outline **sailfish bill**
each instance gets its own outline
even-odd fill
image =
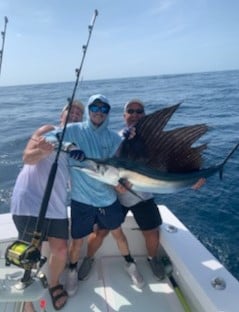
[[[73,166],[76,169],[99,181],[116,186],[119,182],[127,180],[131,183],[133,192],[139,191],[156,193],[160,194],[173,193],[192,186],[201,178],[207,178],[219,172],[221,178],[224,165],[236,150],[239,144],[236,145],[222,163],[208,168],[202,168],[203,159],[202,152],[207,148],[207,144],[195,145],[196,141],[207,132],[208,128],[207,124],[200,124],[181,127],[165,131],[164,129],[174,112],[177,110],[181,103],[159,110],[142,118],[135,126],[136,130],[136,134],[133,139],[123,140],[115,156],[111,158],[102,160],[86,158],[85,161]]]

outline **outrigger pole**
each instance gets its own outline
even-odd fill
[[[4,27],[4,31],[1,32],[2,38],[2,46],[0,52],[0,74],[1,76],[1,72],[2,62],[4,49],[5,41],[6,31],[8,20],[9,19],[5,16],[4,20],[5,22]]]
[[[59,142],[54,162],[53,163],[49,174],[47,183],[43,197],[38,218],[35,231],[34,231],[32,240],[30,244],[19,240],[9,246],[6,252],[6,264],[10,264],[12,263],[24,269],[25,270],[24,275],[21,281],[25,286],[25,287],[31,283],[31,272],[35,265],[39,262],[41,266],[45,263],[46,259],[42,257],[40,253],[39,248],[41,244],[42,228],[46,213],[55,178],[58,166],[58,161],[61,150],[65,132],[70,112],[75,95],[83,65],[86,54],[89,44],[91,36],[94,26],[96,18],[98,15],[98,11],[95,9],[93,17],[89,26],[88,27],[89,32],[88,37],[87,43],[82,46],[83,52],[82,61],[81,59],[80,67],[76,69],[76,79],[71,98],[68,99],[69,103],[69,107],[62,133],[61,137],[59,138]]]

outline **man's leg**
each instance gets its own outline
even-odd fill
[[[96,228],[95,231],[90,234],[89,233],[87,244],[88,242],[87,249],[87,255],[83,260],[78,272],[78,278],[79,280],[83,280],[87,278],[92,268],[95,252],[99,249],[103,242],[104,238],[108,235],[109,231],[110,230]]]
[[[157,256],[159,245],[159,232],[158,228],[154,228],[156,229],[142,231],[142,233],[145,239],[146,248],[148,253],[148,256],[153,258],[153,257]]]
[[[69,296],[72,296],[77,292],[78,288],[78,279],[77,264],[79,260],[81,247],[83,243],[83,238],[79,238],[81,239],[72,239],[70,243],[69,252],[69,259],[70,261],[67,274],[66,283],[66,289]]]
[[[116,228],[118,229],[111,230],[111,232],[113,236],[116,241],[118,247],[121,254],[124,258],[126,262],[126,266],[125,268],[127,272],[131,278],[132,282],[139,288],[142,288],[144,285],[144,281],[142,276],[139,272],[136,266],[136,264],[130,253],[127,239],[124,233],[123,232],[121,227]]]
[[[87,255],[89,257],[94,257],[95,254],[98,249],[99,249],[103,242],[104,238],[108,235],[109,231],[110,230],[104,229],[100,229],[96,228],[95,231],[88,236],[88,240]]]
[[[50,250],[49,267],[50,280],[49,284],[50,284],[49,290],[51,295],[54,307],[55,308],[59,309],[63,307],[66,303],[67,299],[67,294],[60,283],[60,277],[63,272],[64,271],[67,259],[67,240],[53,237],[48,237],[49,246]]]
[[[128,242],[124,233],[123,232],[121,227],[119,227],[117,228],[111,231],[111,232],[113,236],[116,241],[118,248],[119,249],[122,256],[126,256],[130,254],[129,249]]]
[[[158,251],[160,247],[160,237],[159,230],[160,229],[156,228],[155,229],[144,231],[142,231],[143,235],[144,235],[146,247],[148,254],[148,261],[152,270],[152,271],[156,277],[160,280],[162,280],[165,276],[165,271],[163,265],[159,259],[158,258]]]
[[[63,239],[53,238],[55,237],[49,237],[48,239],[50,251],[49,265],[50,279],[50,287],[52,287],[58,285],[59,283],[60,276],[64,270],[67,260],[67,251],[68,253],[67,241]]]
[[[158,253],[160,246],[160,240],[159,227],[162,223],[162,219],[158,208],[153,199],[150,199],[145,201],[140,202],[130,208],[139,227],[140,228],[145,239],[146,248],[148,253],[148,261],[152,270],[154,275],[160,280],[165,277],[165,273],[164,268],[161,262],[158,258]]]
[[[66,283],[68,292],[70,296],[73,296],[76,292],[78,288],[78,278],[77,265],[80,257],[80,253],[83,242],[84,237],[88,236],[93,230],[94,223],[95,217],[95,207],[82,203],[72,200],[71,203],[71,235],[72,239],[70,243],[69,252],[69,256],[70,260]]]
[[[71,264],[77,264],[78,260],[79,262],[81,248],[83,243],[83,238],[79,238],[81,239],[72,239],[70,243],[69,250],[69,259]]]

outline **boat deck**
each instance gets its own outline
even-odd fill
[[[189,307],[183,308],[178,298],[180,293],[173,288],[168,278],[162,281],[156,281],[147,262],[144,240],[131,214],[128,215],[123,225],[123,229],[128,239],[131,252],[137,262],[139,269],[145,280],[145,287],[141,290],[136,288],[124,268],[124,261],[111,234],[106,237],[103,244],[96,254],[96,258],[93,269],[88,279],[84,281],[80,281],[78,293],[69,299],[66,305],[61,311],[73,312],[77,311],[88,312],[86,311],[102,312],[111,311],[116,312],[133,311],[142,312],[148,311],[179,312],[185,311],[189,312],[235,312],[235,308],[239,305],[238,295],[239,291],[239,283],[222,265],[165,206],[158,206],[164,221],[160,231],[161,243],[163,249],[172,262],[173,277],[178,284],[181,293],[185,297],[183,301],[187,303]],[[19,275],[14,277],[15,272],[21,270],[12,264],[9,268],[5,266],[5,251],[12,241],[16,241],[17,233],[10,214],[2,214],[0,220],[0,311],[11,312],[21,312],[22,301],[35,301],[35,308],[37,312],[41,311],[39,306],[40,300],[44,298],[47,304],[46,311],[51,312],[55,311],[52,305],[48,290],[44,288],[38,278],[31,286],[17,292],[15,286],[20,279]],[[43,243],[42,254],[49,258],[49,245]],[[87,243],[86,239],[82,249],[82,258],[86,253]],[[42,269],[48,277],[47,264]],[[64,274],[61,280],[64,284]],[[12,275],[14,279],[8,277]]]
[[[139,289],[133,285],[127,273],[124,268],[124,260],[119,256],[108,256],[97,259],[94,264],[93,269],[88,279],[84,281],[79,281],[79,288],[77,294],[69,299],[65,307],[60,311],[66,311],[77,312],[81,311],[88,312],[112,312],[116,311],[127,312],[141,311],[160,312],[184,312],[168,279],[161,281],[157,281],[153,275],[147,262],[145,257],[136,257],[137,265],[145,280],[145,284],[143,288]],[[36,311],[40,311],[39,301],[43,298],[46,300],[46,310],[49,312],[55,311],[52,305],[50,296],[47,290],[44,290],[43,296],[34,303]],[[0,311],[11,311],[16,303],[0,303]]]
[[[139,253],[135,258],[139,269],[145,281],[144,287],[141,290],[134,286],[124,267],[125,263],[124,259],[120,256],[115,243],[110,234],[106,239],[94,262],[93,268],[87,280],[83,281],[79,281],[79,288],[77,294],[69,299],[65,307],[60,311],[81,312],[106,312],[127,311],[131,312],[138,311],[143,311],[182,312],[184,311],[168,279],[161,281],[157,281],[148,265],[146,257]],[[22,307],[22,303],[16,303],[14,297],[18,300],[22,295],[21,291],[17,296],[15,287],[16,281],[4,277],[17,272],[21,274],[22,270],[12,264],[9,268],[5,266],[5,250],[16,238],[17,234],[16,230],[9,215],[1,215],[1,221],[0,260],[0,311],[13,312],[20,312]],[[40,311],[40,300],[44,298],[46,301],[46,311],[51,312],[55,311],[52,305],[50,296],[48,290],[42,288],[41,283],[37,285],[32,285],[26,288],[24,295],[29,298],[34,298],[34,305],[37,312]],[[138,235],[141,235],[138,230],[132,230],[133,238],[132,236],[131,246],[137,249]],[[48,256],[49,247],[47,243],[43,244],[43,253]],[[1,302],[4,296],[9,298],[8,302]],[[43,272],[47,275],[47,267],[43,266]],[[65,277],[63,273],[62,282],[64,284]],[[13,294],[8,294],[10,287]]]

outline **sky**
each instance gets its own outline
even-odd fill
[[[8,17],[5,43],[0,80],[0,86],[75,81],[75,69],[79,68],[83,54],[82,46],[86,44],[89,35],[88,26],[91,22],[96,8],[100,12],[97,16],[81,74],[81,79],[89,80],[173,74],[239,69],[239,0],[120,0],[43,0],[39,1],[29,0],[0,0],[0,31],[4,30],[4,16]],[[0,42],[0,49],[2,45],[2,36]]]

